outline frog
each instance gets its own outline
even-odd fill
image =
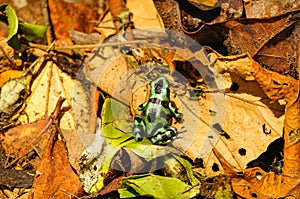
[[[169,83],[165,77],[160,77],[155,80],[150,82],[150,95],[148,101],[143,103],[138,106],[138,110],[143,112],[141,115],[136,114],[134,118],[134,124],[133,129],[134,137],[137,142],[141,140],[146,137],[150,140],[152,144],[161,145],[166,145],[173,141],[173,140],[177,138],[177,129],[171,125],[174,117],[178,122],[182,122],[182,113],[179,113],[177,108],[173,104],[170,100],[170,92]]]

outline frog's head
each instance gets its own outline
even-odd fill
[[[159,78],[151,82],[151,96],[154,97],[162,99],[160,100],[165,100],[169,99],[169,92],[170,92],[169,88],[169,84],[165,77],[159,77]]]

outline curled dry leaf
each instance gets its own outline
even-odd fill
[[[256,19],[242,19],[233,21],[229,21],[224,24],[229,32],[228,38],[225,43],[230,54],[235,54],[248,52],[252,57],[266,68],[270,69],[279,73],[288,74],[296,78],[297,76],[297,54],[296,56],[299,28],[299,10],[275,17],[258,20]]]

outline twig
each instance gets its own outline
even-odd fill
[[[64,50],[83,49],[87,49],[102,48],[116,46],[121,46],[133,44],[145,44],[149,45],[152,47],[161,47],[157,44],[149,43],[148,41],[144,40],[135,40],[133,41],[115,42],[100,44],[81,45],[65,46],[53,46],[51,49],[52,50],[57,50],[59,51]],[[42,45],[38,44],[30,43],[30,47],[34,48],[38,48],[44,50],[45,50],[49,49],[49,46],[47,45]]]

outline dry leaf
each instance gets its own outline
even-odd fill
[[[295,11],[276,17],[261,20],[251,19],[243,19],[235,21],[230,21],[225,23],[225,27],[229,29],[228,50],[230,54],[244,53],[247,52],[256,60],[262,64],[267,68],[280,73],[288,74],[296,78],[297,76],[297,62],[296,64],[297,57],[296,53],[299,28],[299,11]]]
[[[1,135],[1,139],[2,141],[1,143],[4,150],[6,154],[9,154],[15,158],[18,158],[23,156],[31,151],[35,150],[39,150],[39,152],[43,151],[43,150],[47,143],[47,141],[49,134],[42,131],[47,131],[47,126],[49,126],[49,121],[50,123],[52,122],[48,119],[44,119],[36,122],[22,125],[20,125],[9,130],[3,135]],[[43,133],[42,136],[36,137],[41,133]]]
[[[267,0],[269,1],[261,0],[257,0],[255,1],[245,1],[244,4],[246,16],[248,18],[262,18],[271,17],[287,13],[288,12],[296,10],[300,8],[300,3],[297,1],[287,1]]]
[[[135,29],[160,29],[164,27],[164,25],[161,20],[152,1],[148,0],[142,1],[129,0],[127,1],[126,2],[126,6],[129,11],[133,14],[133,16],[131,20],[133,23],[135,27]],[[100,30],[104,32],[105,36],[107,37],[116,33],[112,19],[113,19],[111,13],[108,13],[100,24]],[[110,28],[102,28],[102,26],[107,27],[112,27]],[[116,13],[120,13],[119,9]]]
[[[48,116],[51,112],[55,108],[57,100],[61,97],[67,98],[64,106],[66,110],[60,122],[61,129],[73,130],[75,129],[73,116],[69,109],[72,104],[74,81],[66,74],[61,71],[57,66],[57,65],[51,61],[46,61],[44,68],[42,68],[40,73],[34,80],[31,87],[31,95],[27,98],[26,103],[26,107],[24,111],[25,114],[18,118],[18,121],[23,124],[36,121],[40,119]]]
[[[94,24],[89,22],[97,20],[97,12],[94,8],[95,5],[89,4],[83,1],[74,3],[68,3],[64,1],[56,0],[48,0],[49,7],[49,11],[52,24],[54,32],[56,39],[62,39],[72,42],[68,34],[68,29],[72,29],[83,32],[89,33],[93,32]]]
[[[252,76],[271,100],[284,100],[286,103],[286,107],[284,125],[283,130],[284,128],[284,143],[283,154],[284,152],[282,174],[276,174],[273,172],[264,172],[260,167],[249,168],[244,170],[242,177],[235,177],[233,174],[233,167],[224,161],[224,158],[219,158],[227,173],[233,177],[232,182],[233,190],[240,196],[247,198],[275,198],[291,196],[297,198],[300,196],[299,180],[300,170],[299,164],[300,160],[299,149],[300,144],[299,139],[300,116],[299,87],[299,81],[286,77],[277,73],[266,70],[256,62],[249,57],[250,61],[248,65],[249,68],[248,75]],[[244,76],[247,70],[240,70],[238,65],[235,67],[227,67],[226,70],[235,70],[239,75]]]
[[[57,134],[54,129],[51,134],[48,144],[45,150],[41,161],[37,169],[33,184],[33,189],[31,190],[31,194],[30,198],[66,198],[74,195],[77,196],[82,196],[83,192],[79,179],[78,175],[75,173],[70,164],[67,157],[67,151],[64,142],[60,140],[57,140]]]
[[[14,70],[7,70],[1,73],[0,74],[0,87],[5,83],[11,79],[16,78],[18,78],[22,76],[23,74],[23,72],[22,71]]]

